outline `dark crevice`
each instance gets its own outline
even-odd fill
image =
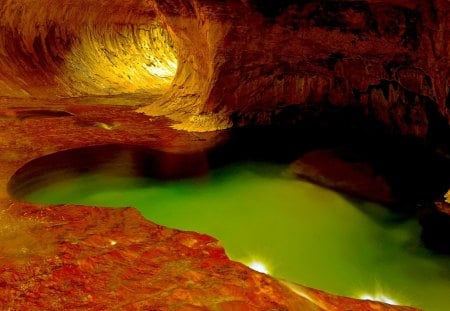
[[[68,112],[60,110],[49,110],[41,109],[39,110],[27,110],[15,111],[14,114],[18,119],[22,120],[34,118],[53,118],[66,117],[70,117],[74,116],[74,115]]]
[[[288,7],[292,5],[305,4],[313,1],[283,0],[274,1],[260,0],[251,0],[251,2],[258,12],[262,14],[268,19],[274,21],[274,19],[285,11]]]
[[[108,176],[138,176],[163,180],[173,180],[205,175],[209,169],[207,158],[203,152],[182,154],[171,153],[134,145],[116,144],[92,146],[63,151],[38,158],[29,162],[17,171],[11,178],[8,184],[8,191],[13,198],[22,198],[45,185],[64,180],[73,176],[78,176],[90,172],[100,172]]]
[[[410,136],[405,136],[399,131],[391,129],[371,115],[367,115],[363,108],[357,106],[337,107],[325,103],[321,105],[314,105],[310,111],[299,105],[293,105],[269,112],[257,112],[244,114],[234,114],[234,124],[245,123],[244,127],[233,131],[235,140],[239,142],[233,149],[241,151],[251,158],[268,159],[288,162],[296,159],[307,150],[316,149],[335,149],[344,150],[372,164],[375,170],[381,175],[385,176],[392,188],[393,193],[402,203],[401,209],[415,210],[417,205],[426,202],[431,202],[442,195],[450,186],[450,162],[445,152],[436,152],[436,141],[442,142],[449,134],[449,127],[430,103],[425,105],[431,126],[427,137],[421,138]],[[260,119],[270,120],[269,125],[260,125]]]

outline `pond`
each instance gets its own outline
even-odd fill
[[[422,247],[420,241],[420,227],[416,221],[396,215],[379,205],[354,199],[305,181],[299,180],[287,172],[287,166],[263,162],[239,161],[212,169],[201,177],[166,180],[137,176],[105,174],[102,170],[87,171],[82,174],[71,174],[66,178],[57,178],[38,187],[23,198],[29,202],[56,204],[66,203],[110,207],[135,206],[149,220],[168,227],[205,233],[215,237],[221,241],[229,257],[260,271],[307,286],[325,290],[335,294],[384,301],[389,303],[411,305],[431,311],[450,310],[450,262],[448,258],[433,254]]]

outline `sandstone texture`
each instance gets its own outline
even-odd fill
[[[228,139],[226,131],[213,131],[232,127],[269,125],[276,119],[283,124],[342,110],[374,120],[392,133],[419,138],[444,156],[450,156],[450,73],[449,69],[450,3],[446,0],[367,0],[363,1],[167,0],[3,0],[0,5],[0,305],[8,310],[103,310],[107,309],[150,310],[414,310],[375,302],[349,299],[273,279],[228,259],[218,241],[208,236],[161,227],[142,218],[133,208],[115,209],[75,206],[40,206],[21,202],[15,194],[20,188],[16,173],[31,161],[59,152],[90,146],[124,144],[176,154],[207,153]],[[364,196],[389,201],[391,196],[383,180],[368,178],[372,173],[363,165],[363,171],[351,171],[364,188],[379,187],[377,194],[365,189]],[[338,175],[349,166],[334,159],[333,169],[318,173],[329,187],[338,184]],[[441,201],[432,207],[432,225],[437,211],[446,217],[450,214],[447,203]],[[307,157],[303,165],[316,161],[321,154]],[[345,183],[336,188],[355,192]]]
[[[235,125],[270,123],[274,108],[293,105],[303,112],[311,110],[326,110],[328,105],[341,107],[355,106],[387,126],[406,135],[425,137],[437,128],[446,132],[440,135],[448,135],[449,107],[449,73],[450,5],[448,1],[404,1],[279,1],[275,3],[257,0],[239,1],[227,1],[223,5],[213,1],[155,0],[155,13],[169,32],[177,48],[180,66],[171,88],[158,105],[140,110],[150,114],[170,114],[182,123],[179,128],[207,130],[208,119],[212,128],[228,127],[232,120]]]
[[[406,135],[445,140],[449,133],[449,80],[450,5],[447,0],[341,1],[302,1],[286,0],[274,2],[259,0],[165,0],[63,1],[52,0],[22,1],[6,0],[0,6],[0,66],[0,92],[2,96],[47,98],[98,95],[137,94],[165,94],[158,102],[148,101],[148,106],[139,110],[150,115],[170,115],[172,119],[179,121],[178,128],[206,131],[238,125],[271,123],[274,110],[294,106],[302,113],[312,110],[323,111],[330,106],[355,107],[392,129]]]

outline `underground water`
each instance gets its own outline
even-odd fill
[[[65,203],[109,207],[135,206],[149,220],[165,226],[208,234],[220,240],[230,258],[243,263],[258,271],[308,286],[351,297],[385,301],[389,303],[411,305],[430,311],[450,310],[449,290],[450,286],[449,259],[429,252],[420,244],[420,228],[416,220],[399,216],[376,204],[358,200],[298,179],[289,173],[288,166],[258,161],[239,161],[211,169],[200,177],[164,180],[139,176],[111,176],[101,169],[78,174],[73,174],[63,179],[58,178],[37,188],[25,196],[26,201],[49,204],[60,204]]]

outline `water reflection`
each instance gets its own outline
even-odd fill
[[[137,176],[143,179],[151,177],[160,181],[175,180],[185,178],[202,176],[207,174],[209,170],[209,163],[206,153],[202,152],[180,153],[162,151],[135,145],[111,144],[67,150],[36,159],[28,163],[20,169],[12,176],[8,185],[8,191],[12,197],[21,198],[38,188],[58,182],[62,187],[65,183],[84,174],[94,183],[97,175],[100,183],[108,182],[122,184],[125,179],[135,180]],[[110,184],[109,186],[113,187],[121,185]],[[68,187],[71,187],[69,182]]]

